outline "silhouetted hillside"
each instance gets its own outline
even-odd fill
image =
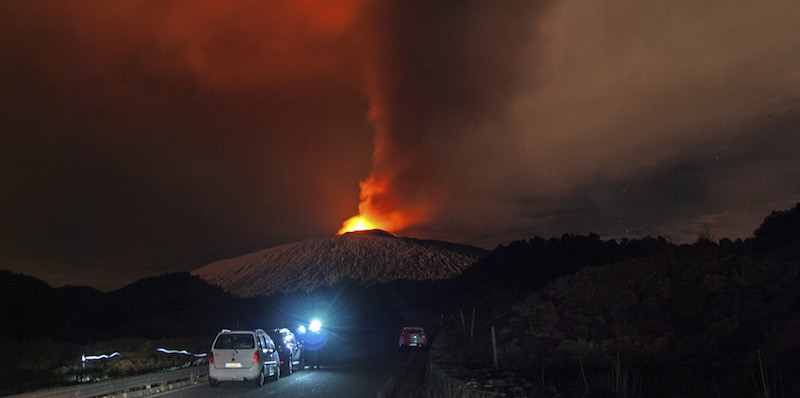
[[[116,318],[114,314],[119,310],[119,304],[113,296],[90,287],[82,286],[66,286],[54,289],[57,299],[58,316],[57,318],[59,327],[58,333],[48,337],[61,341],[80,343],[111,336],[115,333],[112,327]]]
[[[150,338],[169,338],[181,336],[204,334],[213,334],[219,329],[218,324],[219,320],[230,318],[230,307],[235,306],[237,300],[217,286],[212,285],[198,277],[185,272],[145,278],[110,293],[119,306],[116,312],[116,324],[130,336]]]
[[[461,281],[469,286],[492,285],[478,294],[452,300],[449,347],[454,360],[465,368],[493,369],[490,329],[495,327],[500,371],[512,372],[521,384],[527,383],[531,394],[548,394],[555,390],[566,396],[708,397],[713,396],[800,396],[800,239],[800,203],[791,210],[771,213],[750,239],[740,241],[701,239],[691,245],[672,245],[661,239],[601,242],[596,236],[579,237],[566,235],[560,239],[521,241],[497,249],[465,273]],[[476,313],[474,339],[470,339],[471,309]]]
[[[58,319],[59,309],[58,298],[54,289],[44,282],[34,277],[14,273],[0,269],[0,324],[4,325],[0,330],[0,339],[19,339],[32,340],[57,333],[57,323],[52,320]]]
[[[497,289],[529,291],[540,289],[557,277],[571,274],[582,268],[606,265],[636,258],[650,258],[655,256],[668,255],[677,247],[668,243],[663,237],[653,238],[649,237],[636,240],[624,240],[618,243],[614,240],[602,241],[598,235],[592,234],[586,236],[565,234],[560,238],[545,239],[538,237],[528,240],[513,241],[506,246],[501,245],[465,270],[461,279],[479,286],[483,292]]]
[[[741,241],[700,239],[692,245],[675,245],[660,237],[618,241],[568,234],[559,238],[522,240],[498,247],[486,255],[479,250],[469,254],[483,257],[468,268],[455,267],[457,278],[417,281],[399,278],[366,286],[362,280],[347,277],[339,266],[302,269],[330,282],[315,288],[246,299],[230,295],[221,288],[186,272],[143,279],[114,292],[105,293],[86,287],[53,288],[36,278],[0,270],[0,320],[4,326],[0,346],[11,351],[22,341],[34,341],[52,357],[47,366],[60,366],[57,348],[122,337],[156,339],[199,335],[202,343],[221,328],[270,327],[295,324],[324,313],[329,327],[394,327],[415,321],[422,311],[437,315],[441,307],[446,311],[447,352],[454,365],[473,377],[494,376],[491,328],[495,327],[499,367],[505,379],[514,379],[529,390],[530,395],[660,397],[757,396],[783,397],[800,396],[800,222],[800,204],[789,210],[772,212],[751,238]],[[367,256],[375,251],[381,259],[388,248],[401,247],[405,259],[451,261],[439,255],[439,249],[459,251],[466,248],[439,242],[413,240],[412,244],[378,233],[348,236],[370,243],[359,247],[359,257],[338,256],[349,270],[363,265],[371,276],[379,271]],[[36,360],[26,368],[2,375],[3,381],[34,371],[43,376],[52,371]],[[320,240],[279,253],[302,253],[304,248],[320,246]],[[274,275],[261,269],[255,270],[268,279]]]
[[[236,307],[239,300],[226,293],[220,288],[187,273],[177,273],[142,279],[115,292],[103,292],[87,287],[69,286],[54,288],[31,276],[15,274],[7,271],[0,271],[0,283],[3,287],[0,291],[0,321],[5,325],[15,325],[1,329],[0,336],[9,340],[32,340],[46,338],[56,341],[80,343],[122,337],[164,338],[210,334],[219,329],[219,323],[235,323],[237,317],[247,314],[231,314],[230,307]],[[237,307],[248,307],[243,304]]]

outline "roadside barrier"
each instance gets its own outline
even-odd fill
[[[8,396],[8,398],[95,398],[103,397],[112,398],[122,397],[131,398],[145,397],[154,394],[187,387],[196,384],[207,382],[208,372],[207,366],[198,366],[188,368],[128,377],[120,379],[79,385]]]

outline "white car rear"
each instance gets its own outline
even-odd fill
[[[209,361],[209,383],[213,388],[223,381],[254,381],[257,386],[262,386],[267,378],[279,379],[280,375],[279,355],[271,338],[261,329],[250,331],[236,331],[224,330],[218,334],[212,345]]]

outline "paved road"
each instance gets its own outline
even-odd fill
[[[184,397],[268,397],[272,396],[301,397],[376,397],[390,375],[390,369],[384,368],[349,367],[341,368],[307,369],[268,383],[258,389],[250,383],[240,383],[226,382],[215,388],[211,388],[207,383],[162,395],[173,398]]]
[[[381,391],[385,394],[402,389],[404,397],[419,388],[424,377],[426,351],[398,352],[394,347],[396,336],[387,334],[378,337],[361,347],[349,347],[346,353],[332,351],[328,352],[322,366],[297,371],[291,375],[285,375],[276,381],[271,381],[259,388],[248,382],[223,382],[220,386],[212,388],[206,383],[188,388],[158,395],[162,397],[176,398],[183,397],[306,397],[313,398],[326,397],[339,398],[376,397]],[[408,374],[423,375],[412,380],[408,378]],[[409,366],[417,370],[409,373]]]

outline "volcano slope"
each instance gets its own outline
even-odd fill
[[[229,292],[242,297],[264,296],[276,293],[287,293],[297,290],[310,290],[346,279],[354,280],[365,286],[400,280],[421,281],[446,279],[460,275],[464,269],[486,254],[486,250],[476,247],[439,241],[397,237],[385,231],[374,230],[348,233],[342,235],[308,240],[287,244],[228,259],[220,260],[198,269],[191,273],[213,284],[218,285]]]

